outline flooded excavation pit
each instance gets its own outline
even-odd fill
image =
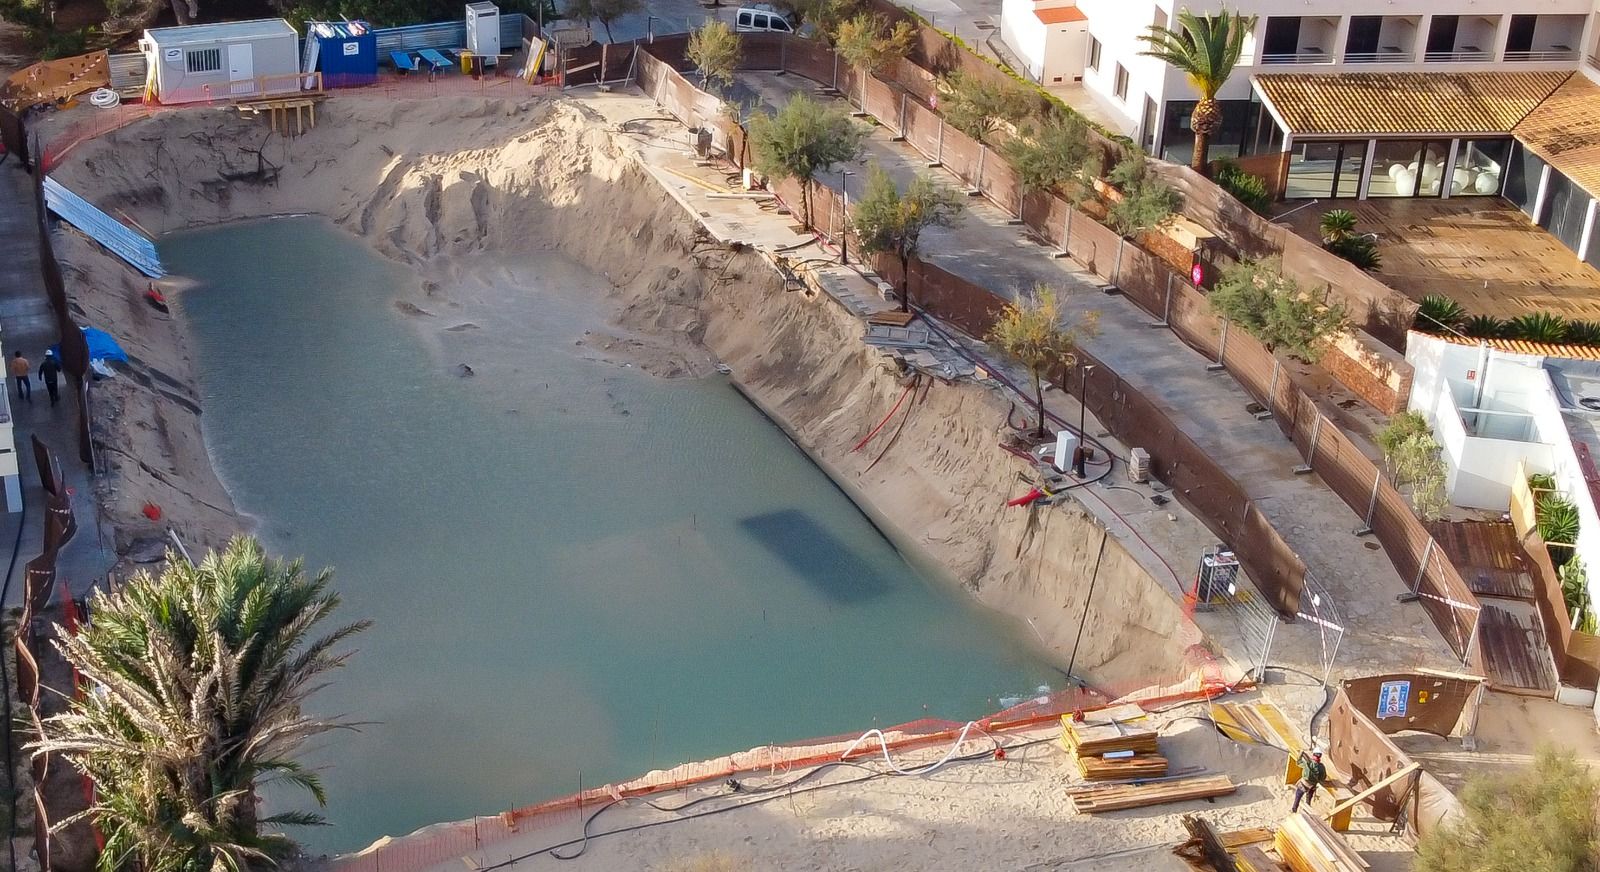
[[[474,252],[401,264],[325,218],[295,217],[227,224],[166,235],[160,253],[184,284],[176,309],[190,336],[209,451],[239,510],[253,517],[269,550],[333,568],[344,616],[374,620],[350,665],[312,702],[315,710],[364,722],[359,732],[322,737],[308,761],[325,769],[331,827],[296,833],[313,852],[346,851],[435,822],[498,812],[644,772],[757,745],[845,733],[932,716],[964,720],[1063,679],[1021,630],[976,605],[953,583],[910,563],[847,496],[717,372],[709,355],[684,337],[636,335],[616,326],[610,282],[554,250]]]

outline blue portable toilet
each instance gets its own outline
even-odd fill
[[[338,22],[307,22],[304,73],[321,69],[324,88],[354,87],[373,83],[377,77],[377,50],[376,37],[367,22],[346,20]]]

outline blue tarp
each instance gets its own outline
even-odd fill
[[[83,331],[88,347],[90,360],[101,359],[128,362],[128,357],[121,347],[111,335],[99,329],[85,327]]]

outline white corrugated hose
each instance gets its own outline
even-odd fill
[[[118,106],[121,100],[120,95],[115,91],[108,88],[100,88],[90,94],[89,101],[93,106],[100,108],[110,108]]]

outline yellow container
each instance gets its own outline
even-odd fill
[[[472,53],[468,51],[463,51],[459,54],[462,72],[469,74],[472,72]]]

